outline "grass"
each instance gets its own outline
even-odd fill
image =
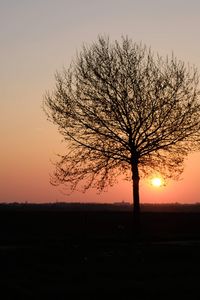
[[[152,297],[162,299],[168,299],[172,297],[180,299],[196,298],[195,295],[199,293],[200,267],[200,213],[191,213],[143,212],[141,219],[141,231],[140,236],[134,236],[132,230],[132,215],[130,211],[92,211],[86,210],[66,211],[51,209],[46,210],[30,209],[4,209],[0,209],[0,255],[1,277],[1,299],[75,299],[75,297],[82,299],[100,299],[120,296],[123,299],[148,299]]]

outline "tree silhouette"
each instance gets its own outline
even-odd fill
[[[99,37],[97,41],[89,46],[84,46],[68,68],[56,74],[56,87],[54,91],[45,95],[44,108],[49,119],[58,126],[60,132],[66,142],[66,155],[60,155],[60,159],[56,164],[55,172],[53,176],[53,184],[69,184],[72,190],[76,189],[78,184],[85,190],[91,187],[95,187],[100,190],[115,183],[119,175],[124,175],[125,179],[132,179],[134,211],[137,216],[140,210],[139,191],[139,181],[141,176],[146,176],[153,171],[157,171],[166,177],[177,178],[183,170],[183,163],[186,156],[192,151],[199,150],[200,142],[200,109],[197,71],[195,67],[185,66],[184,62],[177,60],[174,56],[163,58],[152,53],[151,49],[141,44],[134,43],[127,37],[123,37],[121,42],[110,42],[109,37]]]

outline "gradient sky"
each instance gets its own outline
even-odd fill
[[[161,55],[169,54],[173,51],[178,58],[200,67],[200,0],[137,0],[4,0],[0,0],[0,132],[1,136],[0,159],[0,202],[10,202],[89,201],[107,202],[120,201],[131,201],[132,190],[131,183],[119,181],[117,185],[101,195],[96,194],[95,190],[82,194],[77,192],[68,197],[59,191],[63,189],[52,187],[49,183],[49,173],[54,169],[50,160],[55,160],[55,154],[64,151],[64,146],[61,142],[61,138],[52,124],[46,121],[46,117],[41,108],[44,92],[54,88],[54,73],[70,63],[72,58],[81,47],[83,42],[93,42],[99,34],[108,34],[113,39],[120,39],[121,35],[127,35],[135,41],[145,43]],[[170,182],[164,187],[158,189],[152,188],[145,180],[141,184],[141,202],[200,202],[200,153],[195,153],[189,157],[185,164],[185,169],[180,182]]]

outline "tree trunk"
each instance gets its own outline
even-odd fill
[[[132,164],[132,174],[133,190],[133,208],[134,216],[136,213],[136,215],[140,213],[140,209],[139,192],[139,182],[140,178],[139,177],[138,164],[136,163],[134,164]]]
[[[133,192],[133,221],[134,231],[138,233],[140,230],[140,209],[139,192],[139,180],[140,180],[139,176],[138,163],[136,162],[132,164],[132,174]]]

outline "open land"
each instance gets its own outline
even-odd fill
[[[163,212],[161,207],[156,206],[144,208],[141,217],[141,225],[140,232],[135,232],[133,228],[132,209],[126,205],[115,206],[75,205],[62,206],[56,205],[0,205],[0,264],[1,280],[0,299],[31,299],[102,299],[106,298],[137,299],[149,299],[153,298],[162,299],[198,299],[200,295],[199,289],[200,275],[200,213],[197,207],[180,206],[176,209],[172,206],[166,206]]]

